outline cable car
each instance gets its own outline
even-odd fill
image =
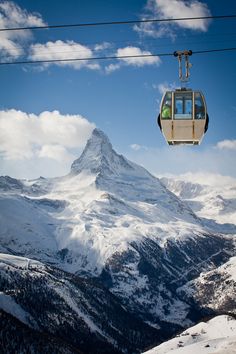
[[[208,128],[209,119],[207,111],[206,101],[202,92],[197,90],[193,90],[189,88],[183,87],[182,88],[165,92],[162,98],[160,108],[160,113],[157,119],[157,122],[166,140],[169,145],[199,145]],[[188,82],[190,65],[188,57],[192,55],[192,51],[179,51],[174,53],[174,56],[178,57],[179,65],[179,77],[182,84]],[[182,68],[182,56],[185,60],[185,75],[183,75]]]
[[[172,91],[167,91],[164,95],[161,102],[160,111],[158,118],[158,124],[166,140],[169,145],[177,145],[184,144],[199,145],[208,128],[209,117],[208,117],[206,104],[204,96],[201,91],[194,91],[190,89],[183,88]]]

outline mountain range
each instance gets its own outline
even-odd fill
[[[235,267],[235,208],[234,189],[222,196],[211,189],[208,194],[212,196],[212,204],[206,206],[204,200],[205,193],[202,185],[195,186],[166,179],[158,179],[143,168],[115,152],[108,138],[102,131],[95,129],[82,154],[72,165],[68,175],[50,179],[41,177],[35,180],[19,180],[6,176],[0,177],[0,232],[1,236],[0,255],[0,303],[2,323],[0,342],[10,352],[20,344],[32,351],[42,347],[50,352],[75,353],[139,353],[147,348],[161,343],[180,331],[200,321],[203,317],[226,313],[235,313],[235,278],[230,275]],[[204,217],[204,211],[217,200],[218,212],[213,216],[209,211]],[[12,334],[17,327],[17,337]]]

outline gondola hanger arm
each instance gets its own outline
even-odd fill
[[[178,58],[179,68],[179,78],[181,82],[186,82],[189,80],[191,64],[189,61],[189,55],[190,57],[193,53],[192,50],[185,50],[181,51],[175,51],[173,54],[174,56]],[[182,58],[184,58],[185,64],[185,75],[183,75],[182,62],[183,64]]]

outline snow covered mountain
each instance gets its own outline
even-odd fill
[[[47,260],[51,258],[53,262],[62,262],[58,257],[63,253],[65,269],[74,272],[88,272],[94,275],[100,274],[107,260],[114,252],[123,251],[131,241],[136,241],[146,235],[150,239],[158,237],[162,244],[168,236],[167,222],[170,232],[177,237],[180,229],[182,237],[195,227],[197,233],[200,222],[190,208],[183,203],[165,188],[159,181],[142,168],[127,160],[122,156],[116,154],[107,138],[102,132],[95,129],[80,158],[73,163],[70,174],[64,177],[49,180],[42,178],[31,182],[14,180],[8,177],[2,177],[2,192],[0,202],[2,212],[1,227],[3,238],[2,251],[9,251],[24,255],[32,256]]]
[[[193,182],[187,180],[175,178],[168,178],[164,177],[160,180],[167,188],[183,200],[186,201],[189,205],[199,217],[211,220],[221,224],[228,224],[228,230],[226,225],[225,226],[225,231],[232,232],[233,227],[229,225],[231,224],[235,225],[236,221],[236,180],[216,186]]]
[[[1,242],[0,249],[1,253],[37,260],[45,267],[43,279],[46,289],[53,287],[48,273],[56,277],[58,273],[67,282],[69,277],[75,277],[80,282],[88,284],[89,278],[93,280],[89,287],[100,285],[104,299],[110,296],[120,307],[107,308],[95,307],[89,315],[91,321],[85,325],[92,330],[95,325],[99,328],[100,336],[94,335],[94,342],[107,340],[107,352],[112,349],[122,351],[137,352],[146,346],[160,342],[169,337],[177,331],[193,324],[207,314],[214,312],[214,308],[209,308],[186,295],[187,291],[180,291],[185,285],[191,288],[193,282],[203,273],[213,271],[217,269],[235,255],[234,235],[235,225],[231,225],[230,233],[220,233],[214,219],[211,225],[193,211],[190,205],[168,190],[160,180],[141,167],[115,152],[105,134],[96,128],[79,159],[75,160],[68,175],[51,179],[41,178],[31,181],[19,181],[6,176],[0,178],[0,228]],[[127,328],[122,323],[123,329],[109,319],[109,314],[117,317],[116,311],[120,312],[123,308],[131,318],[137,318],[144,333],[148,329],[151,336],[144,340],[139,329],[133,330],[135,340],[123,341]],[[63,286],[63,293],[70,291],[70,300],[64,296],[58,310],[62,317],[65,316],[64,306],[68,306],[80,323],[80,303],[75,292]],[[108,329],[104,330],[100,320],[93,313],[105,312]],[[17,277],[22,278],[21,271],[14,269],[15,276],[9,281],[6,289],[1,291],[5,294]],[[60,321],[55,326],[52,333],[57,333],[58,328],[64,328],[65,333],[59,336],[66,338],[68,327],[62,327]],[[73,322],[74,326],[82,333],[83,324],[79,326]],[[227,311],[232,311],[234,303],[227,305]],[[122,339],[118,340],[115,332],[120,332]],[[27,279],[31,279],[32,268],[27,274]],[[51,334],[51,326],[43,329]],[[56,318],[53,309],[49,316]],[[18,293],[16,303],[22,301]],[[32,317],[35,322],[38,315],[35,313]],[[223,225],[223,230],[228,229],[228,225]],[[93,307],[88,299],[88,306]]]
[[[178,335],[174,338],[164,343],[149,351],[144,354],[207,354],[213,353],[216,354],[232,354],[236,353],[236,321],[235,317],[221,315],[223,316],[218,316],[206,322],[202,322],[190,328]]]

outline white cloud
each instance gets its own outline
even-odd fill
[[[196,0],[148,0],[146,8],[147,10],[147,14],[144,19],[153,18],[166,18],[171,19],[193,17],[201,17],[210,16],[211,13],[206,3]],[[198,20],[190,20],[176,21],[157,23],[143,23],[139,26],[134,27],[135,30],[147,35],[154,37],[161,37],[165,35],[168,35],[174,38],[176,35],[173,30],[173,25],[177,26],[181,28],[206,32],[208,28],[210,21],[209,19],[200,19]]]
[[[109,74],[119,69],[121,66],[120,64],[109,64],[109,65],[105,67],[105,71],[108,75]]]
[[[147,65],[160,65],[161,61],[159,57],[151,57],[153,56],[147,57],[133,57],[129,58],[129,56],[149,55],[153,54],[149,51],[142,51],[140,48],[136,47],[128,46],[126,47],[117,49],[116,53],[116,57],[124,56],[128,56],[127,58],[119,58],[120,62],[115,64],[112,63],[105,67],[105,71],[108,75],[109,74],[121,68],[122,64],[131,65],[135,66],[140,67]]]
[[[159,57],[151,56],[149,57],[145,57],[121,58],[120,60],[127,64],[128,65],[132,65],[140,67],[146,65],[154,65],[152,64],[160,65],[161,61]],[[136,47],[128,46],[124,48],[119,48],[116,53],[117,58],[118,57],[123,56],[133,56],[145,55],[149,55],[153,54],[149,51],[142,51],[140,48]]]
[[[170,25],[166,23],[162,23],[158,25],[154,23],[150,22],[145,22],[138,25],[134,25],[133,29],[141,35],[143,35],[155,38],[168,37],[172,38],[174,40],[176,37],[176,33],[171,29],[171,25]],[[146,16],[141,20],[146,20],[153,17],[158,18],[158,16],[153,14],[149,17],[150,16]]]
[[[131,149],[132,149],[136,151],[140,150],[141,148],[142,147],[138,144],[132,144],[130,145]]]
[[[54,42],[50,41],[44,44],[37,43],[31,45],[29,59],[34,61],[49,60],[65,60],[69,58],[79,59],[88,58],[88,60],[66,61],[40,64],[42,68],[46,68],[50,65],[65,66],[71,67],[75,69],[88,68],[93,70],[100,69],[100,65],[95,62],[90,61],[89,59],[96,56],[93,51],[89,48],[73,41],[64,41],[58,40]],[[161,61],[159,57],[136,57],[132,58],[121,58],[119,63],[112,64],[105,66],[105,72],[108,74],[117,70],[123,65],[121,64],[131,65],[140,67],[146,65],[160,65]],[[117,49],[115,56],[117,57],[122,56],[130,56],[151,55],[151,51],[142,51],[140,48],[128,46],[128,47]],[[103,51],[108,47],[109,43],[102,43],[101,45],[97,44],[94,49],[94,51]]]
[[[172,83],[165,82],[161,83],[157,85],[154,84],[153,87],[154,89],[158,89],[159,93],[162,95],[167,91],[172,91],[176,89],[177,87],[176,83],[175,82],[173,83]]]
[[[137,151],[141,150],[142,149],[146,150],[149,149],[145,146],[137,144],[131,144],[130,147],[132,150]]]
[[[93,57],[93,51],[89,48],[73,41],[64,41],[58,40],[54,42],[50,41],[44,44],[39,44],[39,43],[31,45],[29,59],[36,61],[45,60],[62,60],[70,58],[71,59],[78,59],[89,58]],[[80,60],[78,61],[67,61],[63,62],[47,63],[43,64],[43,67],[47,67],[48,65],[67,66],[71,67],[75,69],[80,69],[85,67],[93,70],[101,67],[96,63],[92,62],[88,60]]]
[[[218,142],[216,146],[217,148],[221,150],[221,149],[225,149],[236,150],[236,140],[224,140],[219,142]]]
[[[60,161],[61,164],[71,162],[74,156],[72,152],[77,149],[82,149],[95,126],[86,119],[79,115],[65,115],[61,114],[57,111],[49,112],[45,111],[38,115],[30,114],[12,109],[7,111],[0,111],[0,138],[1,160],[8,161],[20,161],[28,160],[27,164],[31,164],[35,159],[46,158],[51,160]]]
[[[100,44],[96,44],[94,48],[95,51],[102,51],[111,47],[112,45],[112,44],[108,42],[104,42]]]
[[[0,28],[22,27],[41,26],[45,24],[40,14],[30,13],[23,9],[13,2],[9,1],[2,1],[0,4]],[[8,60],[15,59],[24,54],[24,51],[22,46],[26,41],[30,39],[32,35],[30,30],[22,30],[20,31],[8,31],[0,33],[0,51],[1,55],[4,55],[4,60]]]
[[[63,146],[55,144],[53,145],[43,145],[39,151],[37,153],[38,157],[43,158],[51,159],[60,162],[64,161],[65,162],[71,162],[75,157],[73,154],[69,153],[67,149]]]
[[[157,11],[165,18],[175,19],[176,18],[199,17],[210,16],[210,11],[205,3],[195,0],[185,1],[187,0],[155,0],[154,3],[156,7],[156,11]],[[203,20],[177,21],[176,20],[176,24],[181,27],[190,29],[203,31],[207,31],[209,20],[201,19]]]

